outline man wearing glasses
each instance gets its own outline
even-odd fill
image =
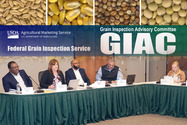
[[[24,70],[19,70],[19,67],[16,62],[12,61],[8,63],[8,65],[9,73],[8,73],[2,78],[3,84],[3,85],[5,92],[9,92],[11,88],[12,89],[16,89],[16,85],[19,83],[21,87],[21,88],[26,87],[32,87],[32,82],[29,77]]]

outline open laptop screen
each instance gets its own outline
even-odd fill
[[[127,84],[133,84],[135,80],[135,76],[137,75],[133,74],[131,75],[127,75]]]
[[[80,80],[78,79],[72,79],[74,80],[70,80],[69,85],[69,87],[73,87],[71,88],[76,89],[78,86],[78,84]]]

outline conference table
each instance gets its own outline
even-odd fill
[[[38,94],[23,95],[0,93],[0,125],[75,125],[91,123],[102,121],[108,119],[112,119],[131,116],[135,115],[150,114],[156,114],[172,116],[177,117],[187,118],[187,87],[185,86],[157,85],[159,84],[142,84],[138,85],[121,86],[100,88],[92,89],[88,89],[72,91],[58,92]]]

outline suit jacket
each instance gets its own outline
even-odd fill
[[[40,87],[43,88],[49,88],[47,87],[53,84],[53,79],[56,77],[51,73],[48,71],[50,70],[45,70],[41,78]],[[60,76],[62,84],[65,84],[64,76],[61,70],[58,75]]]
[[[68,69],[65,73],[66,79],[67,86],[68,85],[70,80],[75,79],[76,79],[75,73],[74,72],[72,68]],[[82,77],[83,81],[89,85],[91,85],[91,83],[85,72],[86,71],[82,68],[79,68],[79,71]]]
[[[10,72],[6,74],[2,79],[3,85],[5,92],[9,92],[9,89],[16,89],[16,86],[18,82],[16,80],[13,75],[12,75]],[[32,87],[32,82],[24,70],[19,70],[20,75],[22,78],[27,88],[28,87]]]

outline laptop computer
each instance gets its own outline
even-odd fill
[[[70,87],[74,89],[78,89],[77,88],[80,80],[78,79],[72,79],[74,80],[70,80],[68,88],[69,87]]]
[[[127,75],[127,84],[133,84],[135,80],[135,76],[137,75],[133,74],[131,75]]]

